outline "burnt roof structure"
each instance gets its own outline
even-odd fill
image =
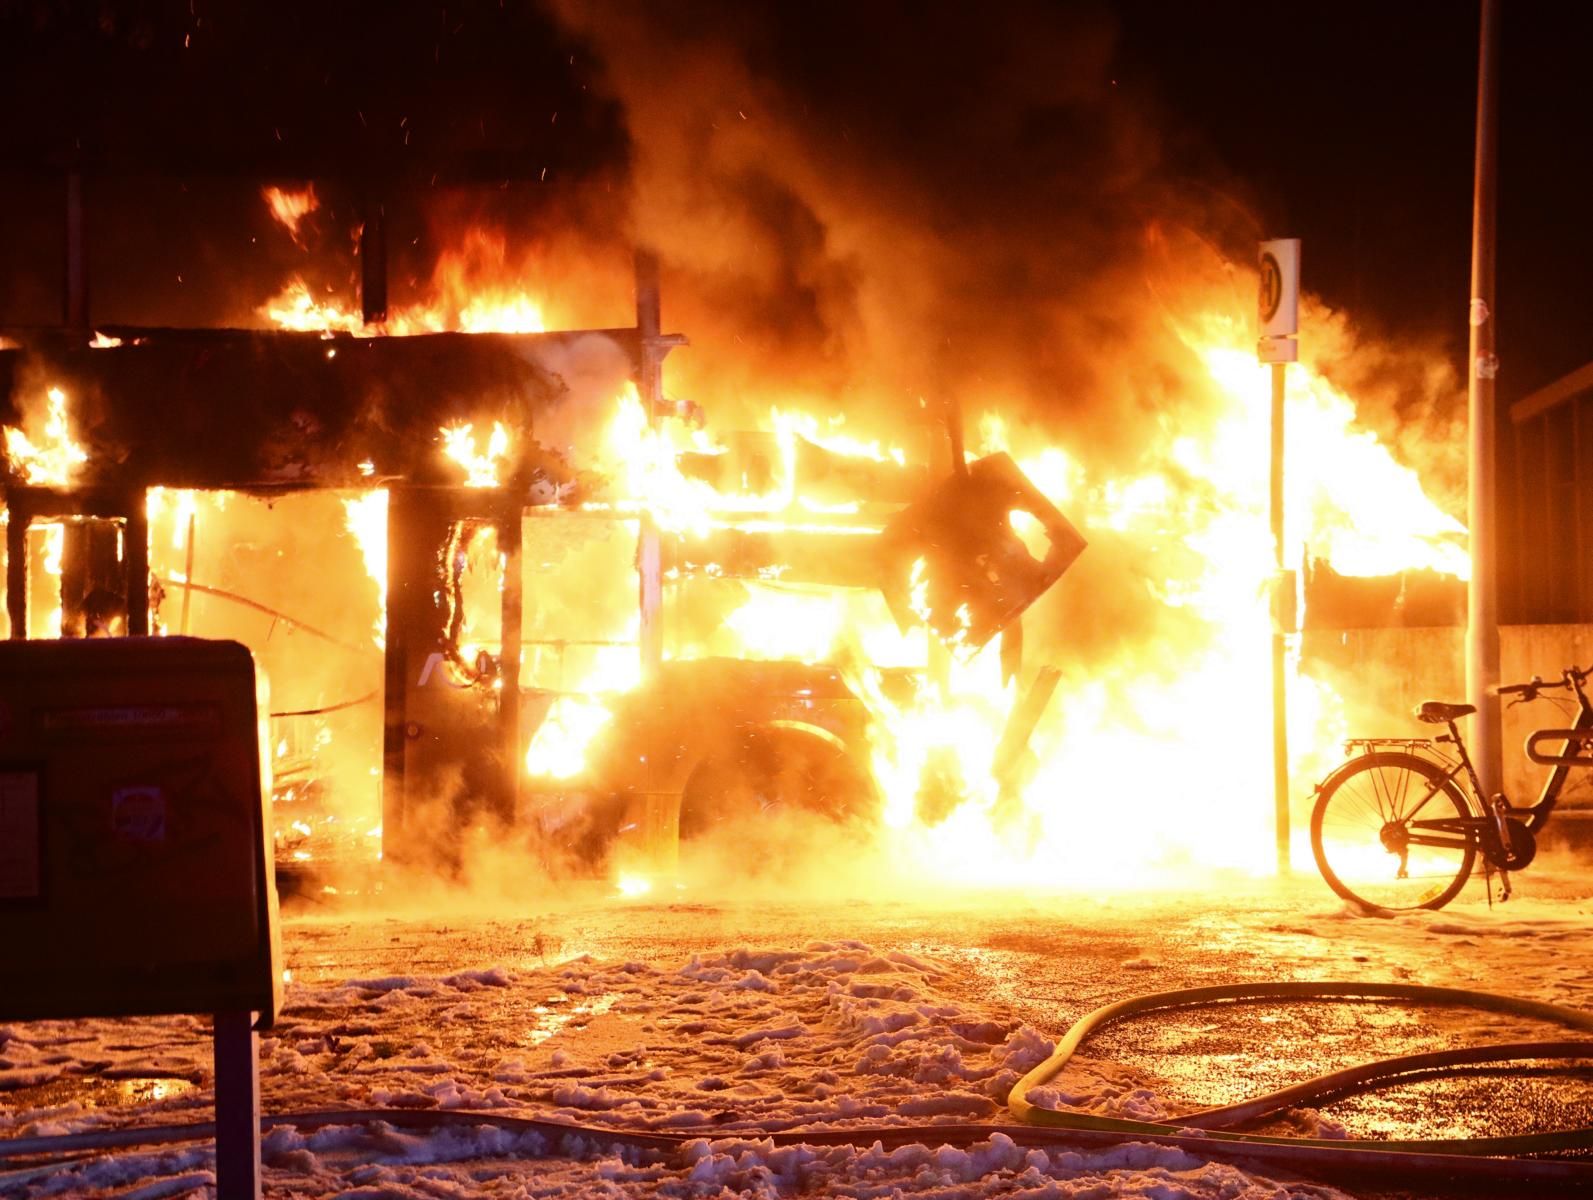
[[[60,335],[0,352],[0,424],[22,425],[24,411],[48,382],[71,395],[74,433],[90,454],[73,485],[84,488],[170,486],[218,488],[371,486],[373,476],[422,483],[455,482],[436,446],[438,427],[455,422],[499,420],[522,433],[536,428],[537,413],[567,394],[565,382],[549,364],[557,354],[587,339],[606,338],[605,353],[624,355],[630,378],[637,379],[643,358],[640,332],[634,328],[538,334],[435,334],[398,337],[324,337],[315,333],[214,330],[105,331],[123,344],[99,348]]]

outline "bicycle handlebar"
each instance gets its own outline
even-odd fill
[[[1535,695],[1541,689],[1564,688],[1564,682],[1554,683],[1548,683],[1539,678],[1535,677],[1530,682],[1511,685],[1499,685],[1493,689],[1494,694],[1499,696],[1518,695],[1530,697]]]
[[[1563,671],[1561,680],[1556,682],[1548,682],[1536,676],[1526,683],[1497,686],[1491,690],[1495,696],[1519,695],[1525,700],[1536,699],[1539,692],[1546,690],[1568,690],[1579,685],[1593,675],[1593,665],[1585,669],[1578,668],[1573,665]]]

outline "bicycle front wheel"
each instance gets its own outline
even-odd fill
[[[1471,816],[1466,797],[1440,765],[1414,754],[1379,750],[1354,759],[1337,770],[1323,783],[1311,818],[1312,852],[1325,881],[1340,896],[1366,906],[1392,910],[1437,909],[1450,902],[1462,889],[1474,865],[1476,850],[1463,825],[1434,830],[1429,823],[1463,821]]]

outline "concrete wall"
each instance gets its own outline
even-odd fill
[[[1457,627],[1309,630],[1303,635],[1302,670],[1327,681],[1349,702],[1352,712],[1351,736],[1428,736],[1436,731],[1413,720],[1410,712],[1423,700],[1465,702],[1464,629]],[[1501,630],[1501,683],[1523,682],[1534,675],[1554,681],[1565,666],[1593,664],[1593,624],[1502,626]],[[1504,789],[1514,804],[1534,803],[1548,769],[1532,764],[1521,751],[1527,734],[1537,729],[1568,727],[1574,719],[1574,700],[1559,708],[1548,700],[1503,709]],[[1560,801],[1563,807],[1593,809],[1593,770],[1573,772]],[[1467,735],[1469,719],[1461,723],[1462,733]]]

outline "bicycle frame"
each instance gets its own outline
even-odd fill
[[[1448,721],[1448,735],[1435,740],[1454,746],[1457,761],[1436,763],[1448,768],[1432,788],[1405,816],[1409,844],[1453,848],[1469,842],[1485,849],[1496,825],[1496,816],[1490,814],[1480,781],[1455,721]],[[1539,755],[1534,748],[1537,740],[1562,738],[1565,750],[1593,743],[1593,708],[1578,677],[1566,676],[1578,702],[1578,714],[1571,728],[1563,730],[1538,730],[1528,738],[1528,754],[1534,761],[1552,765],[1535,805],[1517,808],[1507,803],[1499,816],[1521,819],[1529,832],[1535,835],[1549,820],[1571,769],[1576,766],[1593,766],[1593,758],[1566,753],[1556,756]],[[1416,816],[1446,784],[1455,780],[1463,770],[1469,782],[1469,798],[1476,812],[1472,817],[1417,820]],[[1377,739],[1353,739],[1368,748],[1377,745],[1400,745],[1408,749],[1430,748],[1430,743],[1420,739]]]
[[[1528,737],[1527,754],[1535,762],[1552,763],[1552,769],[1545,781],[1537,803],[1527,810],[1527,828],[1535,834],[1547,821],[1555,807],[1570,770],[1576,766],[1593,766],[1593,759],[1582,759],[1566,753],[1550,758],[1536,754],[1535,745],[1538,739],[1564,734],[1564,750],[1568,751],[1575,745],[1586,745],[1593,736],[1593,707],[1583,689],[1581,679],[1568,676],[1578,703],[1577,718],[1569,730],[1539,730]]]

